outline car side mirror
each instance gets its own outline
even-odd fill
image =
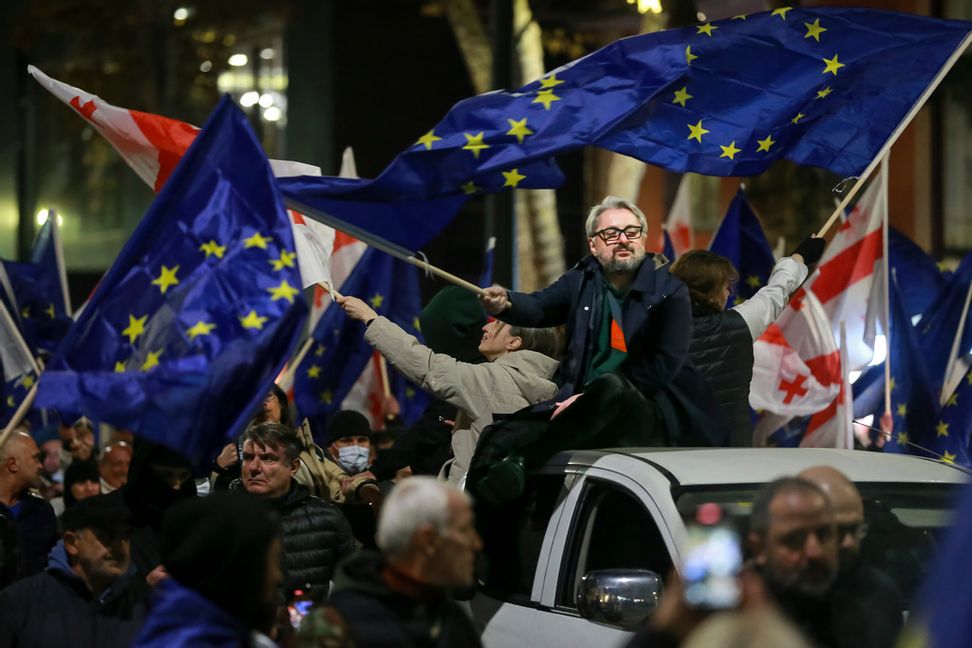
[[[619,627],[629,630],[634,630],[644,623],[659,604],[663,586],[661,577],[653,571],[634,569],[609,569],[589,572],[583,576],[576,599],[577,609],[582,617],[595,622]]]

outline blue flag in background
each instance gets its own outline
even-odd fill
[[[970,430],[972,432],[972,370],[968,370],[958,385],[950,395],[941,409],[940,415],[935,427],[936,440],[941,444],[942,453],[946,460],[954,462],[967,467],[972,467],[969,451]]]
[[[495,251],[496,237],[489,237],[484,257],[482,272],[479,281],[479,286],[485,288],[491,286],[493,282],[493,272]]]
[[[888,245],[890,268],[895,269],[907,315],[913,316],[925,313],[947,283],[946,275],[939,269],[935,261],[919,247],[916,243],[894,228],[888,228]]]
[[[963,259],[944,287],[926,310],[924,316],[917,325],[919,343],[925,358],[931,390],[937,395],[941,393],[951,349],[961,318],[972,277],[972,253],[968,253]],[[967,317],[959,348],[959,355],[967,354],[972,347],[972,317]]]
[[[39,369],[11,314],[4,304],[0,303],[0,429],[6,426],[34,384],[39,374]]]
[[[68,311],[66,288],[63,283],[63,265],[58,248],[55,218],[51,217],[45,223],[36,236],[30,262],[2,261],[12,294],[4,302],[19,325],[24,338],[35,356],[52,353],[63,338],[73,322]]]
[[[749,205],[741,188],[740,188],[730,204],[720,225],[710,244],[710,251],[728,258],[739,273],[739,280],[726,307],[739,304],[753,296],[767,282],[775,262],[774,256],[758,218]]]
[[[891,411],[893,419],[892,437],[885,446],[885,451],[923,455],[928,454],[908,443],[913,443],[940,455],[945,448],[936,435],[935,426],[939,410],[936,395],[930,387],[923,355],[916,338],[916,332],[906,312],[897,282],[892,274],[890,285],[890,333],[889,356],[891,364]],[[875,421],[879,420],[884,411],[883,398],[875,415]]]
[[[241,427],[268,390],[295,343],[307,315],[289,222],[266,157],[246,118],[229,97],[224,97],[98,286],[89,303],[41,377],[37,401],[39,406],[78,411],[164,444],[186,456],[198,468],[206,467],[227,439]]]
[[[298,177],[280,179],[285,197],[405,248],[418,249],[450,221],[468,195],[517,188],[552,188],[564,179],[552,158],[557,155],[589,145],[612,150],[673,171],[725,176],[755,176],[780,159],[826,168],[842,176],[860,175],[969,32],[972,24],[874,10],[830,8],[794,9],[789,7],[705,24],[635,36],[615,42],[517,89],[491,92],[461,101],[373,180]]]
[[[300,417],[311,421],[317,440],[327,446],[324,436],[327,418],[342,409],[342,404],[369,363],[374,361],[375,352],[364,339],[365,325],[348,317],[340,307],[332,306],[327,309],[313,332],[314,345],[297,369],[294,381],[294,398]],[[358,297],[367,302],[374,310],[419,339],[418,316],[422,308],[418,272],[415,267],[374,248],[368,248],[339,290],[342,294]],[[391,392],[399,402],[401,420],[408,426],[419,418],[429,401],[427,394],[404,379],[387,366]]]
[[[675,252],[673,243],[667,229],[663,228],[663,248],[662,252],[664,256],[672,262],[676,261],[677,256]]]

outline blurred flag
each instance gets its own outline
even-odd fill
[[[727,257],[738,272],[740,277],[727,308],[740,304],[754,295],[767,281],[775,263],[774,256],[759,220],[746,199],[741,187],[731,202],[723,219],[710,244],[709,251]]]
[[[899,648],[964,648],[968,646],[972,630],[972,579],[968,578],[967,568],[972,560],[968,548],[972,540],[972,516],[967,514],[972,508],[972,484],[968,484],[957,493],[952,505],[951,515],[947,516],[940,536],[936,533],[931,565],[920,592],[911,608],[906,627],[898,644]]]
[[[935,430],[936,439],[942,443],[943,449],[943,455],[946,459],[967,467],[972,467],[972,460],[970,460],[970,432],[972,432],[972,371],[967,369],[960,382],[941,407],[939,419],[936,423]]]
[[[198,128],[184,122],[148,113],[112,106],[97,96],[51,78],[32,65],[27,70],[39,83],[63,102],[73,108],[107,140],[138,175],[157,192],[161,190],[174,169],[199,132]],[[290,215],[297,256],[304,287],[330,281],[328,261],[334,238],[334,229],[290,209]],[[270,160],[271,167],[277,177],[310,176],[322,176],[319,167],[292,161]]]
[[[966,356],[972,349],[972,318],[966,317],[962,331],[958,331],[965,309],[969,290],[972,289],[972,253],[968,253],[948,280],[945,286],[926,310],[921,320],[917,325],[919,345],[924,356],[933,394],[943,397],[951,393],[955,385],[948,381],[957,358],[952,357],[952,349],[954,340],[959,337],[958,358]]]
[[[227,439],[241,427],[265,395],[301,331],[308,308],[300,297],[301,278],[295,262],[293,233],[267,160],[244,114],[225,96],[118,256],[42,376],[36,405],[81,412],[165,444],[188,457],[199,470],[206,467]]]
[[[691,180],[690,175],[684,174],[681,179],[672,205],[669,211],[665,226],[666,243],[670,243],[673,254],[669,259],[673,260],[687,251],[695,248],[694,230],[692,226],[690,186]]]
[[[5,306],[0,302],[0,363],[2,370],[2,384],[0,384],[0,429],[6,426],[35,382],[40,372],[31,352],[19,331],[13,318]]]
[[[908,444],[914,443],[940,455],[945,451],[944,439],[937,432],[936,424],[938,417],[939,407],[928,380],[924,357],[916,339],[916,333],[906,312],[896,281],[892,281],[890,287],[891,320],[889,345],[891,410],[893,425],[892,435],[885,446],[885,451],[925,455],[923,451]],[[875,413],[875,420],[879,420],[884,411],[884,402]]]
[[[841,382],[841,370],[839,353],[825,313],[813,294],[798,291],[780,316],[754,344],[754,365],[750,393],[750,405],[756,410],[763,410],[792,417],[813,414],[827,408],[838,394]]]
[[[804,289],[813,293],[821,303],[830,321],[835,338],[839,335],[840,322],[845,322],[847,335],[849,370],[861,369],[872,360],[877,331],[884,333],[887,329],[886,323],[882,323],[886,314],[884,284],[886,273],[884,264],[883,227],[887,220],[887,158],[885,157],[867,189],[827,246],[815,272],[804,285]]]
[[[489,237],[484,255],[483,268],[479,281],[479,286],[485,288],[491,286],[493,282],[493,275],[494,257],[496,241],[496,237]]]
[[[365,324],[350,319],[341,308],[328,308],[313,332],[314,345],[297,368],[294,385],[294,397],[300,416],[310,420],[318,436],[322,434],[331,415],[342,409],[356,409],[370,418],[373,428],[378,427],[384,393],[379,373],[375,364],[379,359],[378,355],[364,339]],[[345,295],[356,296],[370,304],[373,309],[421,340],[418,324],[421,301],[417,269],[376,249],[368,249],[338,291]],[[428,402],[426,393],[404,380],[392,368],[387,367],[391,393],[399,402],[402,420],[407,424],[414,422],[421,414]]]
[[[515,188],[552,188],[564,180],[553,157],[586,146],[598,146],[672,171],[724,176],[755,176],[780,159],[826,168],[842,177],[861,175],[970,33],[970,23],[862,9],[785,7],[749,16],[624,38],[516,89],[490,92],[461,101],[390,163],[376,179],[354,182],[307,178],[282,179],[284,195],[336,222],[349,223],[403,248],[418,249],[451,220],[467,195]]]
[[[672,239],[671,238],[666,227],[663,227],[662,231],[663,239],[663,248],[662,250],[663,254],[669,261],[674,262],[677,257]]]
[[[52,214],[41,228],[36,237],[29,262],[1,261],[6,278],[1,282],[5,291],[9,291],[4,302],[7,307],[15,309],[11,314],[19,324],[24,338],[35,357],[52,353],[66,334],[72,323],[62,254],[56,217]]]
[[[904,300],[906,314],[910,317],[925,314],[947,283],[946,275],[939,268],[934,259],[923,251],[916,243],[895,228],[888,228],[888,248],[890,268],[897,271],[896,273],[901,295]]]

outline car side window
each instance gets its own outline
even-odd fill
[[[514,603],[525,603],[530,601],[532,590],[544,537],[552,515],[565,492],[563,475],[533,475],[528,477],[524,494],[515,501],[498,508],[480,506],[477,511],[477,526],[482,537],[484,546],[482,563],[479,570],[481,589],[490,597]]]
[[[576,597],[581,579],[588,572],[606,569],[638,569],[654,571],[664,579],[672,569],[672,560],[664,540],[652,516],[633,494],[615,484],[599,480],[588,480],[570,530],[560,574],[556,602],[559,607],[576,608]]]

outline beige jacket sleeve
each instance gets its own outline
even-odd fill
[[[487,363],[473,364],[458,361],[448,355],[436,353],[384,317],[378,317],[367,327],[365,339],[386,358],[401,374],[438,398],[447,401],[475,419],[490,411],[492,396],[496,390],[495,375],[496,368]]]

